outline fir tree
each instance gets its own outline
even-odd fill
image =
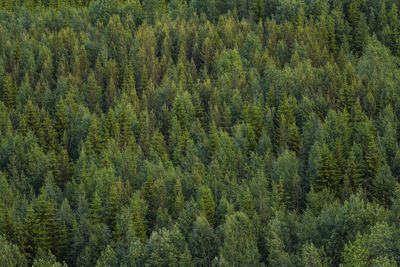
[[[94,118],[90,126],[88,135],[86,139],[86,150],[88,154],[93,154],[91,153],[99,154],[102,149],[102,140],[99,134],[97,126],[97,120]]]
[[[38,241],[38,236],[39,224],[39,220],[33,208],[32,204],[30,204],[27,209],[24,221],[25,232],[27,236],[26,237],[26,250],[25,250],[27,257],[29,263],[32,263],[36,252]]]
[[[12,109],[15,107],[16,103],[17,89],[15,85],[11,75],[9,74],[8,73],[4,79],[4,98],[3,96],[4,102],[8,108]]]
[[[176,214],[176,217],[180,217],[178,216],[183,212],[184,208],[184,198],[182,190],[182,187],[181,182],[179,177],[176,181],[174,189],[175,201],[174,210]]]
[[[90,218],[93,224],[99,224],[99,223],[103,222],[102,217],[102,204],[101,199],[97,191],[97,189],[94,194],[92,202],[91,201],[89,212]]]
[[[368,148],[365,154],[365,162],[363,178],[364,178],[363,185],[367,190],[369,193],[372,189],[380,163],[379,159],[378,150],[374,141],[370,141],[369,145],[368,143]]]
[[[39,196],[38,203],[38,214],[39,226],[37,230],[37,247],[42,249],[45,251],[49,250],[54,251],[56,243],[58,240],[58,235],[53,204],[46,200],[43,194]]]
[[[200,196],[200,211],[210,224],[210,225],[214,225],[214,218],[215,206],[211,191],[209,187],[205,186],[201,189]]]
[[[110,189],[105,208],[105,216],[107,224],[112,232],[116,231],[117,221],[117,217],[119,210],[119,199],[116,186],[113,184]]]

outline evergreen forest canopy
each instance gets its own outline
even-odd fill
[[[0,266],[358,266],[397,266],[400,261],[400,0],[133,0],[0,0]]]

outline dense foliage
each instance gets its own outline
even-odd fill
[[[400,258],[400,1],[390,0],[142,0],[17,0],[0,0],[0,266],[363,266],[397,266]]]

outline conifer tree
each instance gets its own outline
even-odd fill
[[[327,23],[327,27],[328,39],[329,50],[332,55],[335,55],[336,51],[336,43],[335,30],[335,26],[334,21],[333,19],[329,19]]]
[[[40,130],[40,142],[45,151],[49,151],[54,150],[56,149],[57,141],[57,134],[53,126],[49,116],[47,112],[46,111]]]
[[[1,221],[0,228],[0,234],[2,235],[6,235],[8,239],[12,240],[14,236],[15,233],[14,224],[12,221],[12,220],[9,209],[7,208],[3,202],[1,202],[0,205],[0,223]]]
[[[146,206],[144,202],[141,198],[139,194],[135,194],[132,201],[132,214],[133,218],[132,225],[135,235],[138,238],[143,242],[145,241],[146,237],[146,230],[145,217],[143,213],[146,210],[145,207]]]
[[[215,123],[216,122],[212,121],[209,134],[208,143],[208,148],[209,158],[211,159],[215,152],[217,148],[218,144],[218,135]]]
[[[91,153],[99,154],[102,148],[102,140],[99,134],[97,126],[97,122],[96,118],[94,118],[90,126],[88,135],[86,139],[86,150],[88,154],[93,154]]]
[[[116,186],[113,184],[110,189],[105,208],[105,215],[107,224],[112,232],[116,231],[117,221],[117,217],[119,210],[119,199]]]
[[[152,230],[156,219],[156,197],[154,187],[154,179],[152,176],[148,176],[147,179],[144,184],[142,190],[144,199],[146,200],[148,207],[146,215],[146,220],[148,223],[148,227],[147,231],[151,233],[151,228]]]
[[[129,98],[132,104],[135,106],[137,105],[137,99],[136,86],[134,77],[134,73],[133,68],[131,63],[129,63],[127,67],[125,69],[124,75],[121,87],[122,87],[122,92],[126,94]]]
[[[98,84],[96,80],[94,72],[90,71],[87,81],[86,98],[90,112],[92,112],[96,111],[96,107],[101,107],[101,100],[100,102],[101,96],[101,88]]]
[[[297,128],[296,124],[293,124],[289,127],[288,132],[288,145],[289,149],[293,151],[297,154],[300,150],[300,136],[298,130],[298,126]]]
[[[122,147],[125,147],[127,145],[128,141],[132,135],[131,125],[131,121],[129,117],[128,118],[127,106],[125,106],[122,110],[121,116],[119,121],[120,129],[120,140]]]
[[[263,18],[264,14],[264,5],[263,0],[253,0],[252,3],[252,9],[254,18],[256,22],[257,22]]]
[[[54,251],[56,243],[58,240],[58,235],[53,204],[46,200],[44,194],[40,194],[38,201],[38,214],[39,226],[37,230],[37,247],[42,249],[45,251],[49,250]]]
[[[200,211],[207,220],[213,227],[214,224],[214,220],[215,206],[212,194],[210,188],[206,186],[205,186],[201,189],[200,196]]]
[[[373,186],[380,163],[379,159],[378,150],[374,141],[370,141],[369,145],[368,143],[368,148],[365,154],[365,162],[363,178],[364,178],[363,184],[369,193],[371,191]]]
[[[106,103],[105,109],[107,110],[113,106],[117,93],[117,91],[115,83],[114,78],[111,76],[108,81],[105,93],[105,105]]]
[[[140,74],[140,78],[138,86],[139,92],[138,90],[138,95],[141,96],[146,92],[149,86],[149,78],[148,71],[146,67],[146,63],[145,65],[144,63]]]
[[[180,179],[181,178],[177,178],[174,189],[175,201],[174,206],[174,210],[176,214],[176,217],[180,217],[178,216],[183,212],[184,208],[184,198],[182,190],[182,185]]]
[[[63,98],[62,98],[57,102],[56,109],[56,114],[55,112],[56,117],[55,124],[55,128],[57,131],[58,136],[60,140],[63,136],[65,130],[66,132],[68,121],[68,119],[65,108],[66,108],[65,105]]]
[[[102,222],[102,208],[101,199],[99,195],[97,189],[94,194],[92,202],[91,202],[89,211],[90,213],[90,218],[93,224],[98,224]]]
[[[11,74],[7,74],[4,79],[4,98],[3,96],[4,102],[8,108],[12,109],[15,107],[16,103],[17,88],[16,87],[12,78]]]
[[[249,188],[247,188],[247,189],[245,192],[243,201],[242,206],[243,212],[251,219],[253,218],[255,211],[255,205],[254,200]]]
[[[106,115],[105,122],[105,143],[107,143],[107,140],[112,139],[116,139],[117,135],[117,124],[115,119],[113,110],[110,108],[107,113]]]
[[[39,221],[37,216],[33,208],[32,204],[30,204],[27,209],[24,221],[25,232],[27,236],[26,237],[26,248],[25,250],[27,257],[29,263],[32,263],[35,256],[36,251],[38,242],[38,237]]]
[[[286,209],[288,207],[290,199],[290,197],[287,192],[287,191],[284,186],[283,179],[282,175],[279,179],[279,182],[277,186],[277,191],[279,200],[279,204],[282,208]]]
[[[319,191],[323,189],[324,187],[329,189],[338,194],[339,184],[337,173],[337,168],[332,153],[326,144],[323,144],[320,154],[320,159],[318,163],[317,177],[315,185],[315,189]]]

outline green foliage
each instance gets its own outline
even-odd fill
[[[24,255],[20,252],[19,247],[9,242],[4,235],[0,235],[0,265],[3,266],[9,266],[13,267],[20,266],[27,266],[27,261]]]
[[[1,266],[289,266],[397,266],[400,261],[399,225],[400,130],[400,38],[399,1],[369,1],[187,0],[17,0],[0,0],[0,242]]]

